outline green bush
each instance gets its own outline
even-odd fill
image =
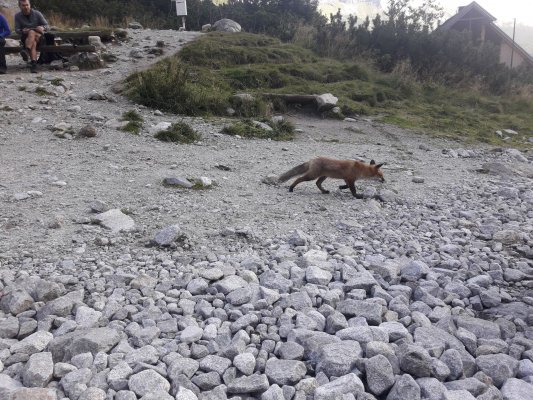
[[[187,66],[174,57],[158,63],[151,69],[131,75],[126,81],[126,93],[135,101],[150,107],[168,111],[179,114],[194,115],[224,114],[228,106],[227,94],[222,93],[213,78],[204,75],[198,80],[198,73],[192,74]]]

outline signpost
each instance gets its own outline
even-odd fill
[[[178,17],[181,16],[182,18],[182,30],[185,30],[185,18],[187,15],[187,9],[186,0],[174,0],[176,4],[176,13]]]

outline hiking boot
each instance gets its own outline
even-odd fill
[[[23,48],[19,53],[24,61],[27,62],[29,61],[29,53],[27,49],[25,48]]]
[[[35,61],[31,61],[30,69],[31,73],[37,73],[37,62]]]

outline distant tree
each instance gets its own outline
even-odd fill
[[[243,29],[248,32],[267,34],[281,39],[287,41],[292,39],[298,27],[302,24],[311,24],[321,17],[318,11],[318,0],[229,0],[220,6],[221,16],[232,19],[239,23]]]
[[[181,24],[181,20],[176,16],[175,5],[169,0],[152,0],[148,1],[136,0],[32,0],[33,5],[45,13],[52,13],[64,16],[82,23],[89,23],[97,17],[107,19],[113,26],[121,26],[127,18],[138,20],[145,27],[165,29],[178,28]],[[219,18],[218,7],[210,0],[187,0],[188,9],[187,28],[193,30],[199,30],[203,24],[210,23]]]

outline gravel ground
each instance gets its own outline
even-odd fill
[[[130,41],[107,48],[119,61],[97,71],[45,71],[31,75],[17,57],[8,58],[9,73],[0,79],[0,299],[0,400],[10,392],[14,399],[190,399],[194,398],[331,399],[532,399],[533,387],[533,169],[531,153],[437,139],[366,119],[331,121],[304,114],[285,115],[298,129],[294,142],[246,140],[219,133],[228,120],[183,118],[137,106],[110,90],[122,78],[158,60],[147,53],[162,39],[168,55],[200,34],[189,32],[130,30]],[[361,182],[356,187],[366,195],[362,201],[337,188],[339,181],[325,180],[330,195],[322,195],[312,182],[301,184],[290,194],[286,185],[271,184],[272,177],[318,155],[384,162],[385,183]],[[201,142],[190,145],[165,144],[153,138],[152,125],[184,119],[202,135]],[[123,112],[135,109],[146,119],[139,137],[116,129]],[[161,183],[166,178],[198,179],[207,177],[215,184],[203,190],[167,187]],[[96,137],[80,137],[75,133],[88,124],[96,129]],[[70,125],[73,135],[59,129]],[[379,192],[384,203],[371,198]],[[52,93],[39,96],[40,88]]]

